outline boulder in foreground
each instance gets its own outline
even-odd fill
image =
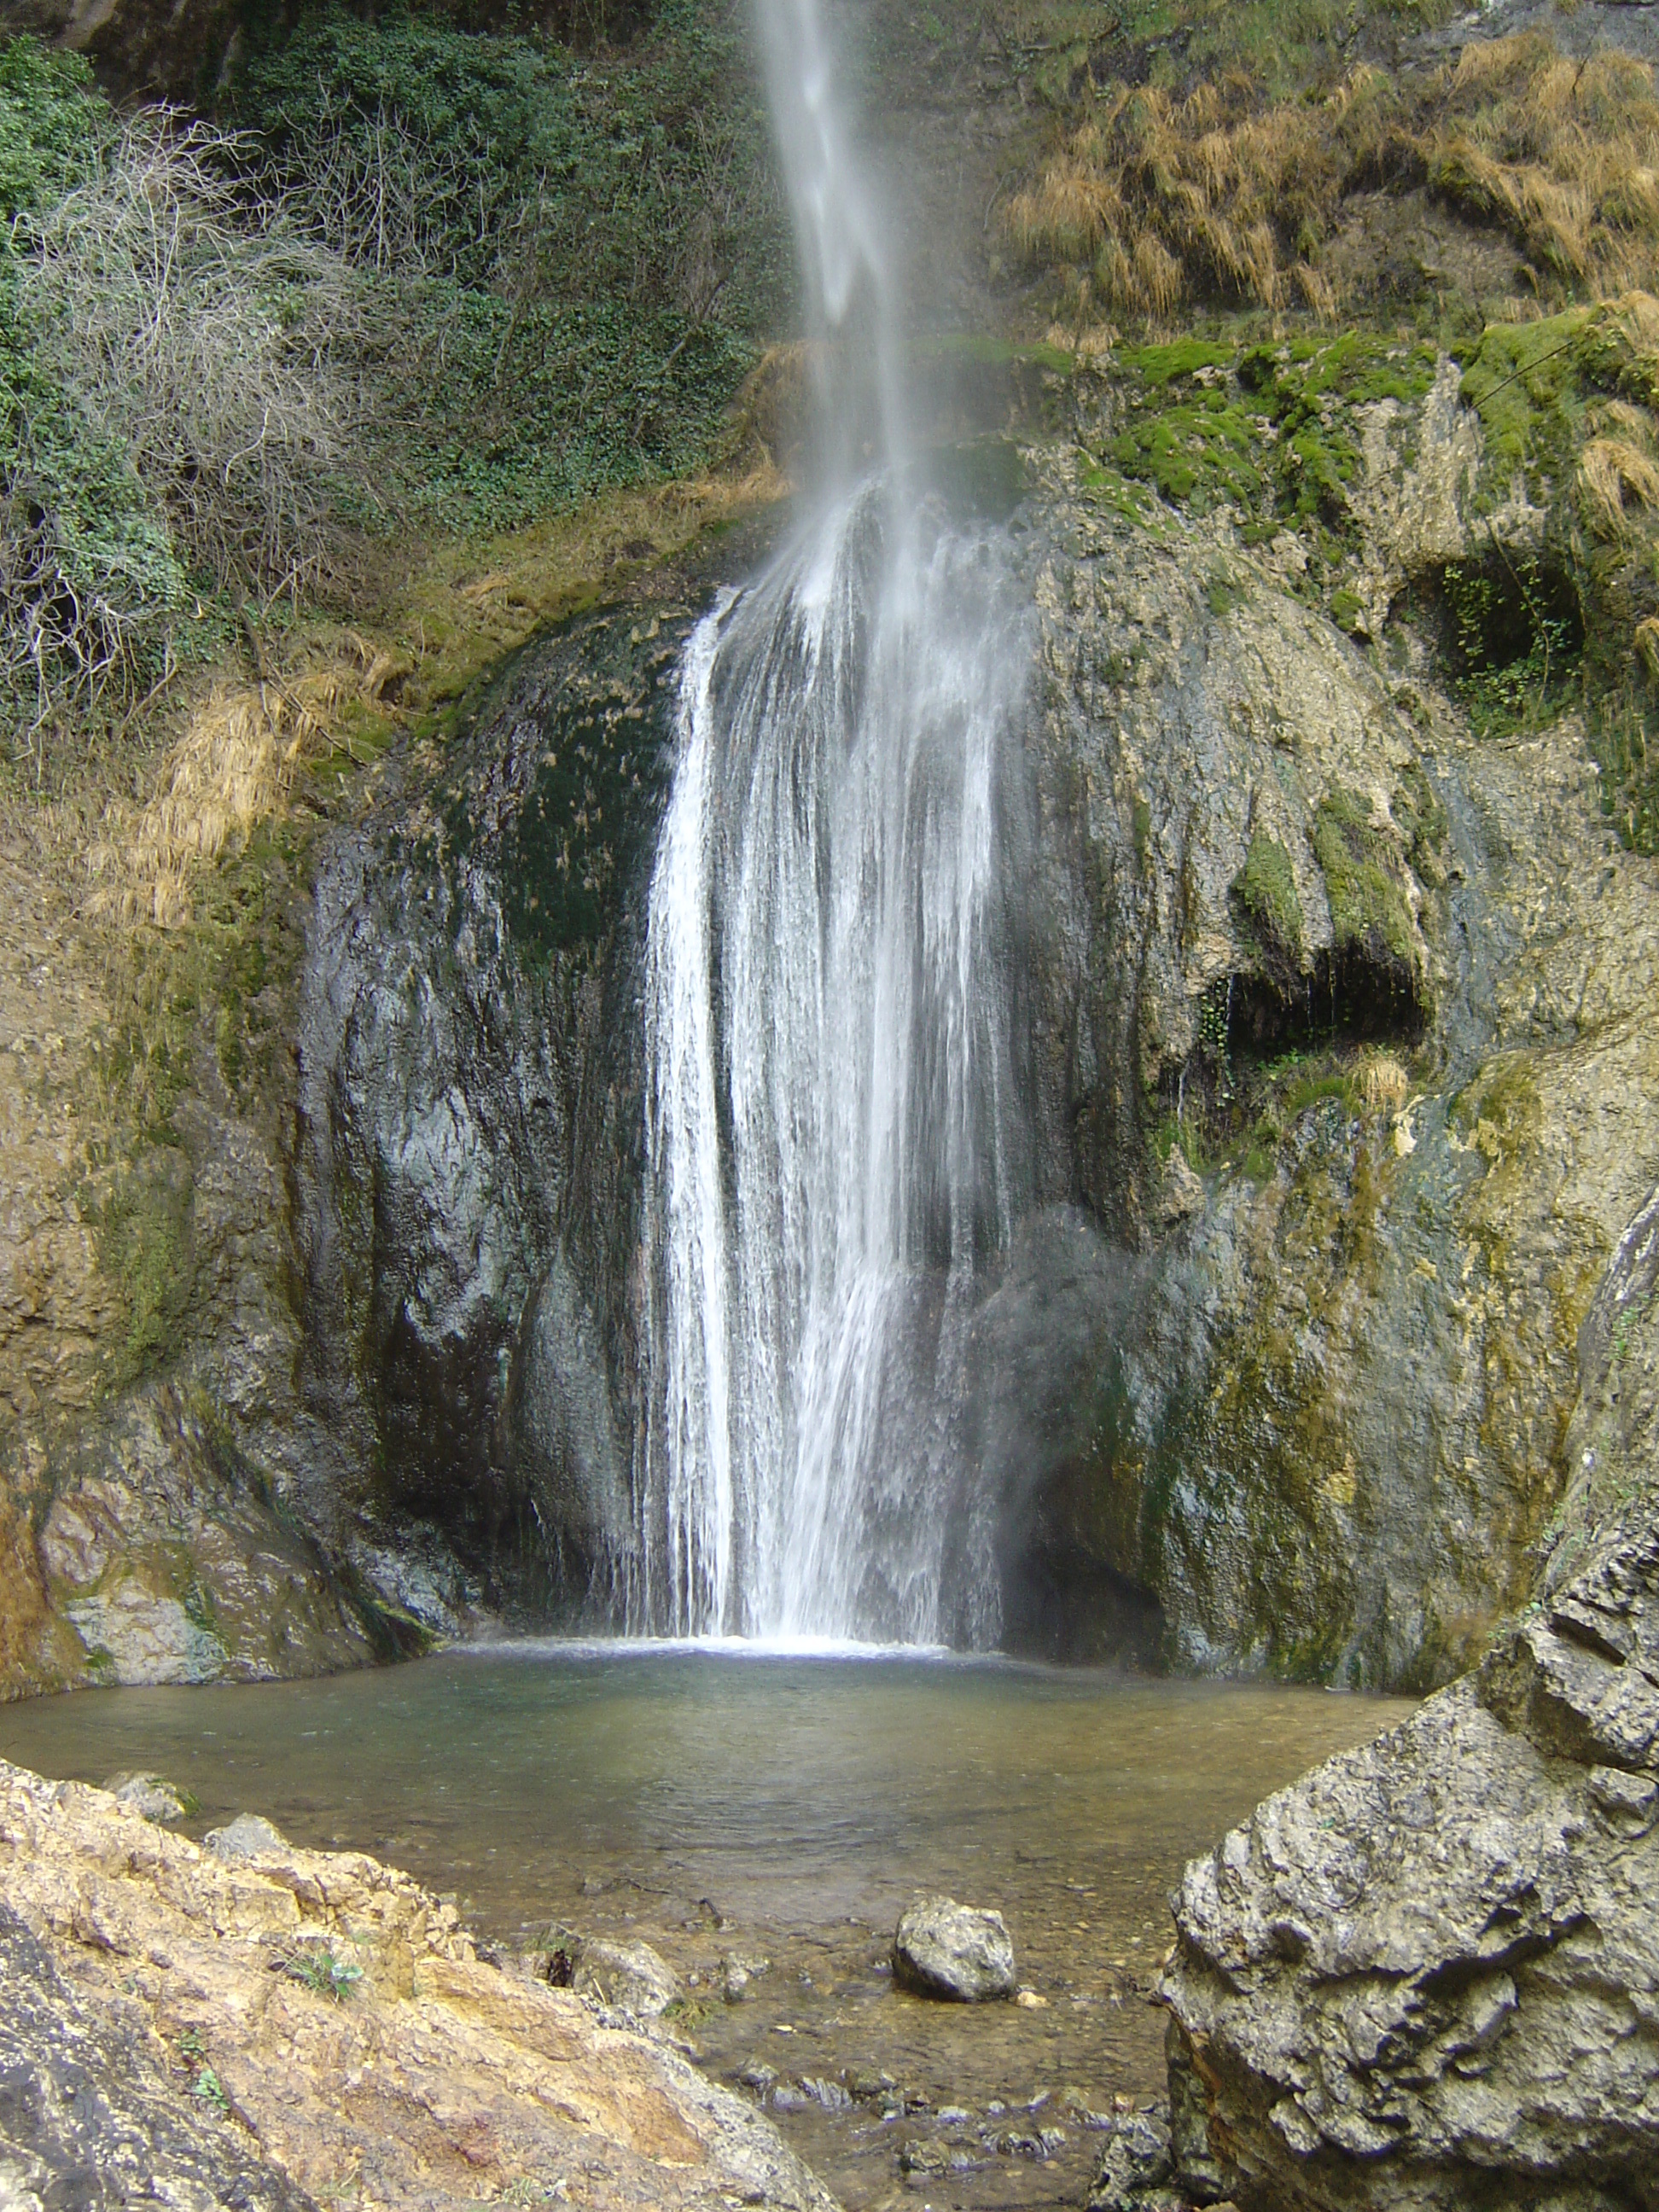
[[[894,1942],[892,1960],[896,1982],[920,1995],[962,2002],[1008,1997],[1015,1989],[1015,1960],[1011,1939],[1000,1912],[963,1905],[944,1895],[927,1895],[917,1898],[900,1919]]]
[[[754,2108],[702,2078],[671,2048],[602,2023],[578,1996],[485,1964],[449,1909],[403,1874],[362,1854],[303,1851],[268,1829],[256,1856],[220,1856],[157,1826],[106,1793],[0,1765],[0,2069],[21,2091],[0,2101],[0,2203],[11,2179],[46,2203],[66,2172],[86,2205],[126,2203],[136,2185],[187,2212],[227,2204],[282,2212],[331,2201],[344,2179],[383,2212],[441,2212],[483,2201],[543,2201],[674,2212],[735,2203],[790,2212],[835,2212],[834,2202]]]
[[[1493,1644],[1478,1671],[1430,1700],[1404,1725],[1280,1791],[1187,1873],[1175,1904],[1178,1940],[1158,1992],[1169,2008],[1173,2182],[1193,2203],[1229,2197],[1255,2212],[1654,2212],[1659,2206],[1659,1191],[1623,1237],[1580,1337],[1583,1391],[1567,1444],[1576,1472],[1536,1600]],[[1133,2189],[1114,2205],[1153,2202]]]

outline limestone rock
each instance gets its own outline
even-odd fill
[[[266,1856],[285,1852],[289,1848],[274,1825],[262,1816],[243,1812],[224,1826],[209,1831],[204,1839],[203,1849],[227,1864],[253,1861]]]
[[[599,1939],[584,1941],[574,1969],[570,1986],[579,1995],[591,1997],[605,2007],[643,2019],[657,2019],[672,2005],[683,2000],[684,1993],[679,1977],[655,1949],[642,1941],[619,1942]]]
[[[1204,1187],[1177,1145],[1171,1148],[1158,1190],[1158,1212],[1160,1224],[1168,1227],[1203,1212],[1205,1202]]]
[[[798,2212],[834,2212],[833,2203],[754,2107],[703,2080],[672,2048],[602,2022],[572,1993],[485,1965],[448,1908],[404,1875],[359,1853],[311,1853],[284,1844],[227,1862],[82,1784],[51,1783],[0,1763],[0,1889],[69,1993],[27,2011],[0,2000],[0,2071],[28,2082],[23,2154],[0,2147],[0,2203],[15,2171],[51,2181],[69,2155],[85,2159],[74,2202],[101,2208],[133,2201],[123,2145],[144,2127],[156,2152],[144,2180],[187,2212],[236,2203],[281,2212],[329,2197],[344,2172],[387,2212],[441,2212],[452,2206],[559,2192],[573,2202],[688,2212],[723,2198]],[[337,1999],[282,1968],[317,1944],[361,1972]],[[216,2171],[201,2143],[222,2108],[228,2152]],[[63,2070],[73,2037],[86,2022],[84,2075]],[[0,2146],[19,2131],[18,2107],[0,2099]],[[15,1941],[0,1922],[0,1967],[10,1979]],[[61,2103],[83,2078],[89,2097],[64,2120]]]
[[[1421,670],[1395,692],[1318,617],[1285,596],[1220,529],[1143,530],[1088,501],[1051,454],[1029,514],[1045,684],[1031,748],[1041,826],[1030,892],[1039,1194],[1055,1204],[1017,1227],[1009,1272],[1066,1202],[1139,1275],[1133,1297],[1044,1285],[1047,1334],[1079,1343],[1073,1396],[1047,1395],[1024,1425],[1002,1415],[1042,1373],[1025,1332],[1000,1334],[1001,1291],[975,1319],[977,1370],[997,1418],[975,1439],[1000,1485],[1005,1643],[1082,1658],[1135,1645],[1198,1671],[1266,1668],[1366,1687],[1432,1687],[1474,1662],[1496,1621],[1525,1600],[1563,1474],[1559,1447],[1578,1391],[1573,1342],[1612,1247],[1659,1173],[1659,866],[1610,837],[1581,720],[1506,740],[1476,742]],[[1177,1212],[1163,1166],[1174,1120],[1219,1091],[1281,1101],[1207,1169],[1203,1212]],[[1303,1097],[1267,1074],[1283,1050],[1320,1059],[1343,1002],[1372,1041],[1368,1055],[1333,1056],[1323,1096]],[[1469,426],[1446,419],[1437,462],[1448,530]],[[1367,1076],[1386,1057],[1407,1094],[1367,1096]]]
[[[1013,1948],[1003,1917],[999,1911],[963,1905],[944,1895],[920,1896],[899,1919],[891,1956],[896,1982],[921,1995],[964,2002],[1010,1996],[1016,1984]]]
[[[313,2201],[277,2166],[264,2160],[243,2129],[216,2118],[215,2106],[166,2075],[164,2050],[137,2005],[89,2004],[65,1983],[44,1946],[9,1905],[0,1901],[0,2203],[15,2212],[71,2204],[89,2212],[112,2212],[135,2202],[160,2200],[185,2212],[314,2212]]]
[[[166,1826],[182,1819],[196,1808],[192,1795],[154,1772],[118,1776],[106,1785],[118,1802],[131,1807],[146,1819]]]
[[[1654,2207],[1659,2199],[1659,1464],[1619,1456],[1620,1437],[1647,1436],[1659,1395],[1659,1309],[1652,1297],[1659,1206],[1650,1200],[1620,1243],[1581,1337],[1583,1395],[1575,1434],[1597,1433],[1611,1462],[1571,1499],[1549,1571],[1539,1601],[1497,1639],[1478,1672],[1431,1698],[1402,1727],[1270,1798],[1209,1856],[1189,1866],[1176,1902],[1178,1946],[1158,1990],[1174,2020],[1170,2056],[1178,2166],[1202,2165],[1249,2212],[1291,2203],[1311,2212],[1450,2212],[1463,2206]]]
[[[725,2001],[729,2003],[741,2002],[750,1991],[754,1982],[770,1970],[770,1960],[759,1955],[732,1953],[724,1960],[722,1986]]]

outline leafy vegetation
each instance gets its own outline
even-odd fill
[[[246,62],[234,88],[234,114],[256,142],[258,166],[310,236],[358,269],[385,321],[381,367],[399,431],[405,490],[448,525],[502,528],[608,486],[681,473],[705,457],[722,411],[787,304],[787,257],[759,108],[732,23],[684,0],[664,0],[647,47],[630,58],[602,62],[515,36],[472,38],[435,19],[392,15],[371,26],[333,9]]]
[[[787,303],[787,265],[760,111],[727,11],[660,0],[647,33],[624,56],[579,55],[548,37],[467,35],[447,21],[394,12],[369,25],[331,8],[245,53],[216,126],[159,110],[118,118],[76,61],[17,39],[0,53],[0,398],[8,456],[0,465],[0,744],[44,782],[173,681],[245,642],[267,678],[266,629],[280,611],[359,597],[366,563],[413,523],[461,538],[519,526],[611,489],[686,475],[720,451],[732,398]]]
[[[339,2003],[364,1977],[361,1966],[339,1958],[326,1944],[313,1944],[289,1958],[284,1967],[289,1977],[313,1993],[326,1996]]]

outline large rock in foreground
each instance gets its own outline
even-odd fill
[[[0,1762],[0,2204],[69,2202],[56,2180],[72,2168],[77,2206],[128,2203],[140,2143],[143,2190],[191,2212],[224,2203],[277,2212],[329,2200],[348,2180],[366,2203],[416,2212],[507,2199],[665,2209],[741,2203],[834,2212],[832,2201],[759,2113],[707,2081],[669,2047],[600,2024],[580,1998],[485,1964],[447,1906],[371,1857],[273,1847],[226,1861],[155,1826],[102,1791],[46,1781]]]
[[[1178,1942],[1159,1990],[1173,2015],[1170,2059],[1176,2174],[1196,2201],[1231,2195],[1244,2208],[1382,2208],[1422,2212],[1549,2206],[1553,2212],[1659,2205],[1659,1465],[1624,1448],[1651,1435],[1659,1383],[1659,1193],[1622,1239],[1583,1333],[1583,1391],[1571,1435],[1583,1480],[1570,1499],[1540,1598],[1493,1646],[1478,1672],[1431,1700],[1403,1727],[1279,1792],[1187,1874],[1176,1903]]]
[[[1012,1941],[1000,1912],[965,1906],[942,1894],[919,1897],[900,1918],[895,1938],[892,1960],[896,1981],[920,1995],[957,2002],[978,2002],[1010,1996],[1015,1988],[1015,1962]]]

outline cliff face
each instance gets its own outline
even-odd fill
[[[1444,689],[1431,617],[1368,654],[1295,593],[1294,547],[1172,511],[1090,459],[1126,404],[1112,382],[1082,370],[1036,396],[1073,434],[963,453],[963,478],[995,483],[1037,613],[1038,658],[1022,743],[1037,842],[1020,899],[1018,992],[1035,1199],[977,1315],[967,1437],[1001,1534],[1003,1640],[1020,1648],[1424,1689],[1450,1678],[1524,1595],[1571,1464],[1577,1335],[1609,1252],[1659,1169],[1656,869],[1607,834],[1578,720],[1534,714],[1514,735],[1478,738]],[[525,1619],[607,1619],[634,1536],[629,1488],[637,1421],[644,888],[672,753],[677,649],[709,587],[707,555],[524,652],[450,738],[408,745],[336,814],[242,861],[214,982],[161,1037],[173,1073],[137,1165],[95,1159],[109,982],[46,894],[9,974],[16,1277],[4,1341],[9,1685],[295,1671],[413,1647],[493,1607]],[[1410,406],[1390,401],[1351,504],[1384,604],[1410,601],[1480,529],[1481,426],[1431,364]]]
[[[1194,1666],[1263,1664],[1319,1679],[1428,1686],[1469,1662],[1495,1619],[1530,1588],[1531,1557],[1563,1482],[1577,1333],[1605,1259],[1658,1167],[1656,869],[1607,836],[1576,720],[1507,740],[1476,740],[1414,673],[1391,687],[1235,548],[1197,531],[1153,535],[1092,504],[1074,483],[1053,486],[1037,574],[1048,697],[1036,750],[1044,860],[1032,975],[1048,1189],[1154,1259],[1129,1311],[1117,1317],[1021,1525],[1031,1570],[1063,1590],[1101,1576],[1157,1595],[1176,1660]]]
[[[1188,1873],[1175,1901],[1178,1938],[1159,1991],[1168,2008],[1176,2178],[1192,2202],[1231,2196],[1243,2206],[1651,2206],[1659,2159],[1654,2116],[1659,2065],[1651,2025],[1659,1979],[1651,1904],[1659,1883],[1659,1473],[1651,1448],[1659,1377],[1659,1194],[1653,1194],[1621,1237],[1581,1330],[1582,1395],[1570,1430],[1577,1473],[1553,1528],[1540,1594],[1469,1676],[1429,1701],[1405,1727],[1282,1791]]]
[[[1575,721],[1508,741],[1476,741],[1417,672],[1394,689],[1224,532],[1132,515],[1092,495],[1074,453],[1030,452],[1030,488],[1014,524],[1042,623],[1041,674],[1026,735],[1040,857],[1024,904],[1024,1006],[1036,1200],[978,1318],[974,1446],[1001,1517],[1005,1633],[1016,1643],[1395,1686],[1447,1680],[1529,1586],[1532,1555],[1562,1486],[1577,1327],[1618,1231],[1659,1166],[1654,870],[1607,836]],[[321,871],[301,1028],[301,1237],[307,1256],[308,1373],[351,1463],[380,1468],[380,1504],[437,1520],[514,1601],[602,1606],[631,1536],[626,1501],[640,1387],[634,1308],[641,1078],[637,1055],[642,866],[659,789],[683,605],[647,624],[597,622],[537,651],[501,689],[433,795],[416,791],[333,847]],[[562,781],[585,745],[584,776],[622,775],[597,855],[602,929],[556,891],[581,787]],[[332,1472],[306,1493],[313,1516],[364,1493]]]

